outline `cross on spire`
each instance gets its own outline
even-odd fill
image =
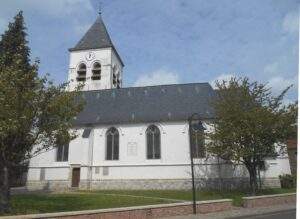
[[[98,14],[101,15],[102,11],[102,3],[103,2],[99,1],[99,5]]]

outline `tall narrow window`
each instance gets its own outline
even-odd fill
[[[109,129],[106,134],[106,160],[118,160],[119,158],[119,133],[117,129],[113,127]]]
[[[205,147],[204,142],[205,144],[204,131],[202,130],[194,130],[192,136],[191,140],[192,148],[192,153],[194,158],[204,158],[205,156]]]
[[[67,145],[62,145],[57,147],[56,161],[59,162],[63,162],[68,161],[69,145],[70,144],[65,144]]]
[[[160,151],[160,143],[161,145],[160,136],[160,131],[158,127],[154,125],[150,125],[147,129],[146,131],[147,151],[147,159],[160,159],[161,156]]]
[[[114,87],[118,86],[117,85],[117,69],[115,65],[113,68],[113,77],[112,82]]]
[[[86,65],[83,63],[81,63],[78,68],[77,73],[77,81],[83,82],[86,81]]]
[[[101,78],[101,66],[99,62],[95,62],[93,65],[92,74],[92,80],[100,80]]]
[[[117,75],[117,88],[121,88],[121,83],[120,72],[118,72]]]

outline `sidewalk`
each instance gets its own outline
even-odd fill
[[[230,211],[225,211],[214,213],[204,214],[192,215],[188,215],[171,217],[163,218],[164,219],[220,219],[231,218],[247,216],[258,215],[270,213],[275,212],[285,211],[292,210],[296,209],[296,205],[279,205],[275,206],[266,207],[258,208],[247,208],[237,207]]]

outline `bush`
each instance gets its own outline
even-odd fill
[[[279,177],[281,185],[281,188],[295,188],[296,186],[296,175],[286,174],[282,174],[284,175],[280,175]]]

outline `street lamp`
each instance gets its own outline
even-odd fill
[[[188,118],[189,128],[189,135],[190,153],[191,170],[192,180],[192,186],[193,204],[193,214],[196,214],[196,196],[195,189],[194,170],[194,159],[193,161],[194,156],[193,151],[194,153],[193,147],[193,143],[192,138],[195,132],[200,131],[206,130],[205,129],[200,119],[200,115],[196,113],[194,113]],[[195,135],[195,138],[199,138],[198,137],[198,135]],[[199,142],[197,139],[196,140],[196,142]],[[195,145],[196,147],[198,146],[196,145]]]

